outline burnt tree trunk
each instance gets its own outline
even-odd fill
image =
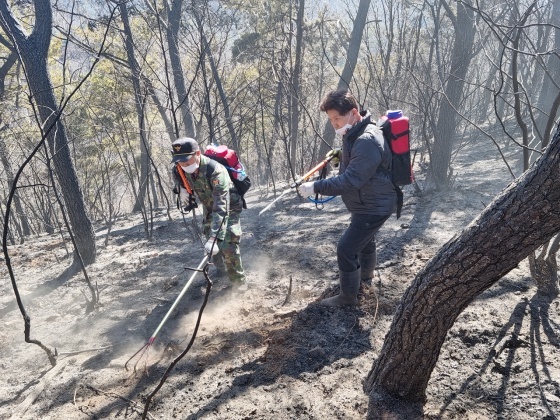
[[[558,266],[556,256],[560,247],[560,235],[557,235],[550,246],[548,243],[544,244],[540,253],[534,252],[529,255],[529,264],[531,275],[536,284],[538,289],[537,291],[540,295],[552,298],[557,297],[560,293],[558,273]]]
[[[82,260],[85,265],[95,262],[96,256],[95,236],[92,224],[86,209],[82,191],[79,185],[77,174],[70,153],[66,128],[62,120],[58,118],[59,109],[48,71],[47,64],[48,54],[52,33],[52,12],[50,0],[34,0],[34,6],[35,24],[30,35],[23,32],[21,23],[16,20],[6,0],[0,0],[0,25],[9,36],[19,54],[19,58],[25,68],[26,78],[36,106],[41,125],[47,130],[54,127],[47,136],[47,140],[54,165],[54,169],[61,189],[78,250]],[[80,260],[75,258],[74,263]]]
[[[461,108],[464,92],[465,80],[473,55],[473,47],[475,32],[475,24],[474,13],[468,2],[457,2],[456,13],[451,9],[447,1],[442,3],[455,29],[455,37],[451,54],[447,78],[444,82],[445,87],[437,120],[432,151],[430,158],[433,178],[437,188],[446,190],[450,185],[452,175],[451,162],[456,127],[457,109]]]
[[[14,176],[10,162],[6,145],[2,133],[7,126],[3,123],[4,119],[4,110],[8,108],[3,107],[0,111],[0,161],[4,169],[5,175],[7,179],[8,189],[9,191],[13,182]],[[24,211],[22,201],[18,193],[16,192],[13,199],[16,210],[17,217],[19,217],[19,220],[13,220],[20,234],[20,244],[24,243],[24,237],[31,235],[31,230],[27,216]],[[10,47],[10,52],[0,68],[0,104],[5,100],[5,81],[10,70],[17,61],[18,57],[14,49]]]
[[[367,24],[368,11],[372,0],[360,0],[355,18],[353,22],[353,26],[348,45],[346,61],[338,82],[337,89],[350,89],[351,82],[354,74],[355,68],[357,64],[364,31]],[[329,145],[332,147],[334,143],[335,135],[334,129],[329,121],[327,121],[324,128],[323,135],[324,140],[321,144],[319,150],[319,157],[325,156],[329,150]],[[363,104],[366,98],[361,98]]]
[[[123,38],[129,67],[131,71],[135,102],[135,108],[137,116],[139,135],[139,148],[140,152],[139,167],[139,184],[135,203],[133,208],[133,212],[137,212],[142,211],[144,214],[146,197],[149,184],[149,178],[148,174],[149,168],[149,152],[147,143],[144,110],[145,99],[141,87],[141,69],[136,58],[132,30],[130,25],[127,4],[121,1],[119,8],[123,25]]]
[[[169,2],[165,0],[164,4],[167,14],[168,24],[166,27],[166,32],[171,69],[178,102],[177,107],[182,116],[183,130],[188,137],[196,137],[196,129],[190,108],[189,101],[189,96],[190,87],[187,91],[183,68],[181,62],[181,57],[179,45],[182,11],[184,0],[172,0]],[[179,127],[176,128],[176,138],[182,137]],[[177,121],[175,115],[176,109],[173,108],[174,121]],[[172,100],[171,93],[169,98]]]
[[[521,177],[513,182],[472,222],[457,236],[444,245],[419,273],[403,296],[383,345],[379,358],[375,361],[365,383],[365,388],[370,396],[368,419],[402,417],[413,418],[421,413],[426,397],[426,388],[447,333],[460,313],[481,293],[495,283],[540,246],[550,240],[560,229],[560,132],[558,127],[553,140],[542,157]]]

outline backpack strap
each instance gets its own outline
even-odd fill
[[[402,189],[394,183],[393,183],[395,191],[397,195],[397,203],[396,216],[397,220],[400,218],[404,200],[404,195]]]
[[[408,129],[400,133],[396,134],[393,134],[392,132],[393,139],[397,139],[403,136],[411,134],[410,133],[410,129]]]
[[[207,163],[206,176],[207,180],[210,186],[210,188],[212,188],[211,181],[211,176],[214,172],[216,168],[217,161],[211,158],[210,157],[208,164]],[[243,208],[247,208],[245,199],[242,195],[238,193],[237,188],[233,184],[233,188],[230,189],[230,194],[232,191],[235,192],[240,196],[242,203]],[[228,172],[228,176],[229,174],[229,167],[224,165],[221,165],[225,167]],[[231,181],[231,176],[230,179]]]
[[[364,130],[366,133],[366,129],[372,126],[379,128],[381,130],[384,143],[384,148],[388,148],[390,154],[392,158],[392,152],[389,141],[386,136],[385,131],[380,128],[374,121],[370,121]],[[375,139],[374,141],[382,157],[382,161],[377,170],[388,175],[390,179],[392,179],[391,174],[391,168],[383,167],[383,155],[384,151]],[[374,137],[375,137],[373,133],[367,132]]]
[[[191,187],[182,169],[178,162],[174,169],[180,179],[183,186],[187,191],[189,195],[189,199],[188,204],[184,207],[182,211],[186,211],[187,213],[192,209],[197,208],[197,203]],[[177,199],[177,208],[181,210],[181,201],[179,193]]]
[[[208,162],[208,163],[206,167],[206,178],[209,185],[212,190],[212,185],[211,178],[216,169],[216,166],[219,162],[209,157]],[[231,192],[235,187],[232,189],[230,189],[230,193]],[[227,171],[227,166],[226,169]]]
[[[206,168],[206,178],[210,188],[212,188],[211,179],[211,177],[214,172],[216,168],[216,161],[210,158],[209,157],[208,162]]]

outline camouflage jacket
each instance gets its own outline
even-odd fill
[[[227,170],[224,166],[214,160],[208,169],[210,159],[202,154],[198,171],[193,174],[184,173],[189,185],[198,198],[203,207],[204,213],[204,219],[209,222],[209,236],[217,237],[218,240],[223,240],[232,235],[239,237],[241,234],[240,223],[230,223],[234,220],[239,221],[239,215],[242,210],[242,200],[232,183]],[[177,168],[174,168],[174,176],[181,186],[182,182],[177,172]],[[222,227],[222,219],[225,219]]]

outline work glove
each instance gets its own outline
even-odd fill
[[[330,163],[336,168],[338,167],[340,163],[340,159],[342,154],[342,150],[339,148],[335,148],[327,153],[326,156],[327,159],[331,157],[332,156]]]
[[[182,207],[182,212],[187,213],[194,209],[198,207],[198,205],[194,196],[190,195],[186,189],[182,187],[176,187],[172,190],[175,194],[179,194],[177,205],[178,210]]]
[[[180,199],[184,206],[189,204],[189,194],[185,188],[181,187],[180,188]]]
[[[218,242],[214,237],[210,237],[206,243],[205,244],[205,250],[208,255],[213,256],[219,253]]]
[[[314,182],[306,182],[302,184],[298,187],[298,189],[299,193],[304,197],[306,197],[311,196],[315,194],[314,187]]]

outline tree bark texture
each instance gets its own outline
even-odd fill
[[[24,237],[30,235],[31,231],[26,213],[23,208],[22,202],[17,191],[15,191],[13,201],[16,210],[16,214],[20,221],[16,220],[15,224],[20,234],[20,244],[24,244]],[[5,144],[5,140],[1,136],[1,130],[0,132],[0,161],[6,175],[8,187],[7,187],[6,191],[11,190],[14,179],[14,175],[9,161]]]
[[[54,94],[47,67],[48,51],[52,33],[52,13],[50,0],[35,0],[35,25],[31,34],[27,36],[23,31],[11,12],[6,0],[0,0],[1,25],[10,37],[18,52],[26,72],[27,81],[39,114],[40,120],[45,131],[55,124],[54,128],[49,133],[47,140],[52,157],[54,168],[66,206],[66,210],[76,239],[76,245],[85,265],[95,262],[96,254],[95,237],[92,224],[86,211],[83,195],[79,185],[77,176],[68,145],[68,139],[65,126],[61,120],[55,121],[58,110],[57,102]]]
[[[0,112],[0,159],[6,175],[8,187],[7,191],[11,189],[14,178],[12,168],[9,161],[8,154],[4,139],[2,137],[2,133],[5,127],[3,123],[4,119],[3,110],[4,112],[4,106]],[[21,243],[23,243],[25,236],[29,236],[31,232],[27,217],[23,209],[22,203],[16,190],[14,197],[14,204],[16,209],[16,213],[20,220],[19,224],[16,220],[16,225],[20,230],[20,223],[21,225]],[[5,81],[9,71],[17,61],[18,57],[16,51],[11,49],[9,55],[0,68],[0,103],[4,101],[5,89]]]
[[[535,122],[537,134],[541,137],[541,143],[543,147],[546,147],[551,134],[546,130],[547,124],[550,119],[555,120],[557,109],[553,108],[553,104],[556,98],[560,93],[558,86],[558,80],[560,80],[560,57],[556,54],[549,54],[546,60],[546,66],[542,83],[542,88],[538,100],[536,121]],[[552,0],[552,12],[550,24],[556,27],[560,26],[560,0]],[[552,49],[556,51],[560,48],[560,31],[554,29],[554,44]],[[545,113],[544,110],[551,110],[552,108],[553,112],[549,114]]]
[[[179,32],[181,23],[183,0],[172,0],[170,5],[165,1],[168,24],[166,30],[170,61],[178,103],[177,108],[181,111],[182,120],[186,136],[194,138],[196,135],[196,129],[194,121],[191,114],[184,74],[180,58],[179,45]],[[181,137],[181,133],[177,131],[176,136],[177,138]]]
[[[556,235],[550,247],[548,243],[544,245],[539,253],[535,252],[529,255],[529,263],[531,276],[537,285],[538,294],[552,298],[554,298],[560,294],[560,286],[558,280],[558,273],[557,254],[560,247],[560,235]]]
[[[368,418],[381,418],[379,395],[388,395],[410,405],[421,404],[426,400],[426,388],[447,333],[460,313],[481,293],[495,283],[537,248],[551,239],[560,229],[560,132],[557,128],[553,140],[544,155],[521,177],[508,186],[486,209],[457,236],[444,245],[419,273],[403,296],[383,345],[379,358],[375,361],[366,381],[365,388],[371,397]]]
[[[219,94],[223,107],[223,112],[227,127],[231,140],[230,144],[234,150],[241,152],[241,146],[235,129],[227,95],[223,87],[222,79],[219,73],[218,68],[214,59],[210,45],[203,31],[203,26],[199,19],[197,18],[200,30],[203,50],[210,66],[213,79],[216,85],[216,88]]]
[[[453,148],[457,115],[457,111],[463,98],[464,81],[472,58],[473,46],[475,31],[474,11],[466,5],[457,2],[457,11],[454,15],[448,5],[446,9],[455,29],[455,38],[451,55],[448,78],[445,82],[444,94],[442,98],[435,130],[431,159],[431,169],[437,188],[445,188],[449,185],[451,156]]]
[[[295,26],[295,52],[290,81],[290,86],[288,90],[289,94],[290,126],[290,160],[292,167],[292,173],[298,173],[297,166],[298,168],[297,150],[299,133],[300,109],[301,108],[299,102],[302,95],[301,88],[301,83],[303,60],[303,47],[304,17],[305,7],[305,0],[298,0]]]
[[[141,211],[144,207],[148,187],[149,177],[148,179],[149,162],[147,140],[145,131],[144,106],[145,101],[141,88],[141,73],[139,64],[135,57],[134,44],[128,14],[127,3],[119,3],[119,8],[123,25],[124,32],[123,34],[128,64],[131,71],[135,102],[135,108],[137,116],[139,133],[139,139],[140,161],[139,159],[140,171],[139,186],[135,204],[132,211],[136,212]]]

